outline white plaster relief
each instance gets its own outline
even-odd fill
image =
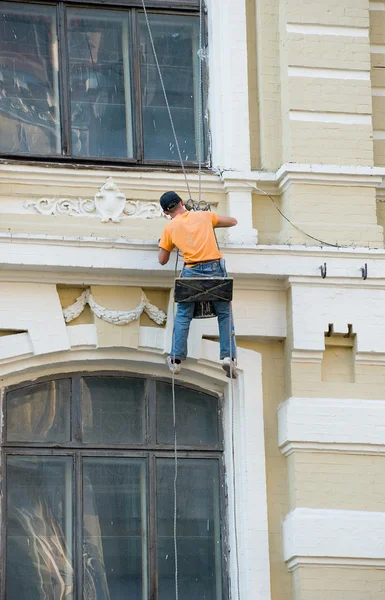
[[[295,121],[313,122],[322,123],[335,123],[349,125],[371,125],[372,121],[371,115],[361,115],[357,114],[324,112],[292,110],[289,113],[290,120]]]
[[[366,38],[370,37],[368,28],[350,27],[341,27],[329,25],[287,23],[286,28],[287,32],[290,33],[308,35],[318,35],[322,36],[326,35],[333,36],[344,36]]]
[[[119,223],[122,218],[126,217],[146,219],[164,217],[163,212],[158,202],[148,202],[136,200],[127,200],[125,196],[110,177],[107,181],[95,195],[94,199],[44,197],[37,200],[30,200],[25,202],[24,207],[33,209],[40,214],[44,215],[63,216],[88,216],[93,214],[100,217],[101,222],[105,223],[109,221]]]
[[[325,398],[292,398],[284,402],[278,409],[278,433],[279,445],[283,454],[289,454],[294,450],[339,452],[343,451],[356,453],[357,449],[364,453],[372,454],[379,451],[384,452],[385,448],[385,400],[372,400]]]
[[[284,559],[292,571],[303,559],[307,559],[307,564],[313,563],[318,565],[318,559],[328,559],[328,565],[334,565],[348,564],[353,559],[357,567],[361,561],[368,566],[371,562],[376,563],[385,559],[385,512],[375,512],[340,510],[297,508],[288,514],[283,523],[283,545]]]
[[[366,81],[370,81],[370,72],[361,70],[347,70],[328,68],[306,67],[288,67],[288,76],[293,77],[318,78],[325,79],[353,80]]]
[[[120,326],[125,325],[139,319],[140,315],[144,312],[155,322],[160,325],[164,323],[167,317],[165,313],[154,305],[150,303],[143,291],[140,304],[135,308],[129,311],[117,310],[110,310],[96,303],[89,289],[85,289],[73,304],[63,310],[64,319],[68,323],[77,318],[83,311],[87,303],[90,307],[92,312],[99,318],[109,323]]]

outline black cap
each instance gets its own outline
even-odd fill
[[[161,196],[160,201],[161,206],[164,211],[168,211],[171,210],[177,206],[181,201],[181,199],[176,192],[172,191],[168,191]]]

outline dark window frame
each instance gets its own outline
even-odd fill
[[[4,388],[2,395],[2,416],[4,425],[2,429],[1,448],[1,511],[0,568],[1,572],[0,585],[0,600],[6,600],[7,505],[7,456],[67,456],[72,458],[73,471],[72,476],[72,500],[73,512],[72,545],[74,572],[74,600],[83,600],[83,551],[82,546],[83,488],[82,483],[83,457],[144,458],[148,484],[146,502],[148,536],[147,541],[148,586],[149,600],[158,600],[157,549],[157,502],[156,483],[157,477],[156,462],[158,458],[174,459],[173,444],[157,444],[146,438],[143,444],[124,444],[104,445],[77,443],[73,445],[67,443],[55,444],[10,442],[6,442],[6,414],[7,394],[12,391],[23,389],[42,383],[71,378],[71,431],[76,420],[81,418],[80,403],[80,388],[82,379],[88,377],[109,377],[129,379],[140,379],[145,381],[146,407],[146,432],[154,433],[154,420],[156,416],[155,392],[157,381],[169,383],[171,379],[118,371],[98,371],[94,372],[65,373],[53,376],[46,376],[33,381],[27,381]],[[219,471],[219,508],[220,522],[222,593],[223,600],[229,600],[229,581],[227,571],[228,534],[225,515],[227,506],[226,493],[223,436],[223,395],[205,390],[198,386],[190,384],[184,384],[177,387],[190,389],[212,397],[218,404],[218,444],[209,446],[178,446],[178,459],[209,459],[217,462]]]
[[[11,160],[19,162],[34,163],[80,165],[137,168],[168,168],[182,170],[178,159],[172,161],[159,159],[155,160],[145,159],[144,154],[142,115],[140,60],[138,48],[139,30],[139,14],[143,14],[142,0],[22,0],[25,4],[48,5],[56,7],[59,65],[59,96],[61,143],[61,155],[53,155],[17,152],[13,153],[0,152],[0,162]],[[132,13],[131,24],[131,33],[133,37],[133,52],[130,58],[132,69],[131,89],[133,112],[133,142],[134,158],[89,157],[75,156],[70,153],[72,142],[70,115],[70,103],[68,53],[65,41],[67,36],[66,7],[114,10],[128,10]],[[145,0],[147,11],[155,14],[190,15],[199,15],[199,0]],[[202,89],[200,90],[202,106],[202,165],[205,169],[210,161],[209,152],[209,132],[205,115],[207,111],[207,67],[203,62],[202,69]],[[207,17],[203,13],[202,36],[203,44],[207,49]],[[199,161],[184,161],[184,166],[188,169],[195,169]],[[19,4],[20,0],[5,0],[6,2]]]

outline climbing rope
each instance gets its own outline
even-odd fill
[[[230,393],[231,415],[231,443],[232,465],[232,480],[233,502],[233,517],[234,539],[235,552],[236,570],[236,582],[237,596],[236,600],[240,600],[240,568],[239,561],[238,538],[237,511],[236,508],[236,476],[235,453],[235,413],[234,390],[234,380],[232,376],[232,363],[233,358],[232,345],[233,338],[236,345],[236,340],[233,328],[233,322],[232,303],[230,303],[229,328],[230,352]]]
[[[200,0],[199,7],[199,48],[198,55],[199,59],[198,88],[199,92],[198,101],[198,129],[197,142],[198,174],[198,203],[193,201],[185,167],[178,140],[159,62],[155,46],[145,2],[141,0],[144,13],[149,37],[159,77],[177,151],[184,177],[189,197],[185,207],[189,210],[210,210],[210,204],[201,200],[202,156],[203,103],[202,92],[202,64],[205,57],[203,45],[203,4],[204,0]],[[175,573],[175,600],[179,600],[178,561],[177,526],[177,491],[178,469],[178,456],[176,416],[175,374],[172,370],[172,401],[174,445],[173,520],[173,530]],[[230,378],[231,426],[232,463],[233,507],[233,512],[237,581],[237,600],[240,600],[240,574],[239,561],[236,504],[235,452],[234,447],[234,416],[235,406],[233,377]],[[232,307],[230,302],[230,375],[232,364],[232,350],[233,324]],[[175,364],[175,330],[173,326],[172,346],[174,350],[171,358]],[[175,280],[177,271],[179,253],[177,252],[175,267]],[[175,302],[173,298],[173,325],[175,320]]]
[[[199,93],[198,102],[198,141],[197,139],[198,150],[198,204],[201,204],[201,187],[202,165],[202,140],[203,118],[203,110],[202,103],[203,105],[202,90],[202,66],[204,55],[202,34],[203,22],[203,0],[200,0],[199,9],[199,50],[198,54],[199,58],[199,74],[198,89]]]
[[[145,0],[142,0],[142,4],[151,45],[160,81],[165,102],[176,147],[179,159],[183,173],[186,185],[188,192],[189,198],[191,198],[191,193],[189,184],[184,163],[179,144],[177,137],[173,119],[164,83],[163,76],[161,71],[155,46],[153,38],[152,32],[146,7]]]

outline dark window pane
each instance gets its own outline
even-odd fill
[[[177,499],[177,534],[179,585],[179,600],[222,600],[221,575],[221,555],[219,501],[219,465],[217,460],[196,459],[178,459]],[[157,545],[159,600],[169,600],[175,596],[175,585],[174,581],[175,569],[173,533],[174,502],[173,497],[174,463],[173,459],[157,459]]]
[[[218,398],[187,388],[176,386],[175,390],[176,402],[176,417],[177,441],[179,445],[206,445],[218,443]],[[157,382],[157,442],[173,444],[174,440],[172,404],[172,389],[170,384],[162,382]]]
[[[199,108],[198,101],[199,88],[198,81],[199,19],[194,16],[176,16],[153,14],[149,16],[155,46],[182,156],[185,161],[197,161],[197,133]],[[174,138],[149,37],[145,17],[140,15],[142,99],[142,110],[145,159],[162,160],[179,160]]]
[[[84,558],[84,599],[119,600],[126,598],[132,600],[140,600],[147,597],[147,556],[146,477],[145,462],[140,459],[112,458],[85,458],[83,490],[84,514],[83,528],[84,534],[83,546]]]
[[[15,456],[7,458],[7,535],[6,596],[7,600],[46,600],[73,599],[72,526],[72,459],[68,457],[26,457]]]
[[[83,380],[81,405],[82,409],[83,441],[89,443],[111,444],[116,443],[140,443],[144,440],[145,422],[144,380],[131,378],[118,378],[108,377],[104,378],[88,377]]]
[[[133,151],[131,104],[129,18],[128,13],[98,10],[76,9],[68,9],[68,37],[71,103],[72,136],[73,156],[116,157],[133,157]]]
[[[61,152],[59,103],[58,96],[58,63],[55,6],[34,6],[30,4],[0,2],[0,152],[12,153],[57,154]]]
[[[6,397],[7,409],[7,441],[34,442],[61,443],[70,441],[71,388],[71,383],[69,379],[64,379],[37,384],[9,392]]]

